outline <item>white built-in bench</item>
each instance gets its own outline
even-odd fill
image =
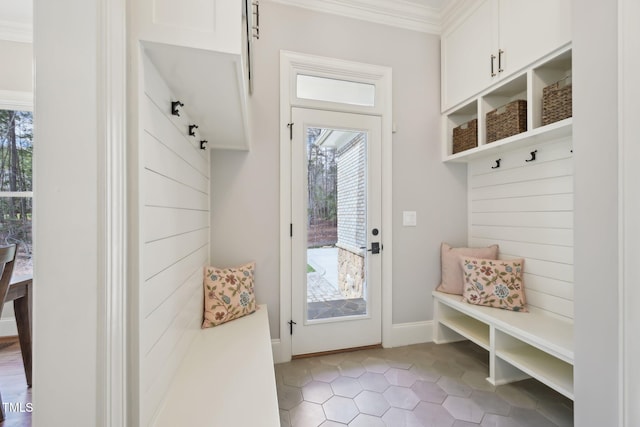
[[[255,313],[212,328],[204,329],[198,332],[172,383],[154,424],[159,427],[191,426],[189,427],[239,426],[279,427],[280,423],[271,343],[266,305],[262,305]]]
[[[573,400],[573,365],[574,361],[573,340],[573,321],[534,307],[529,307],[530,312],[525,313],[474,305],[462,302],[461,296],[434,291],[434,342],[440,344],[467,339],[489,351],[489,376],[487,380],[495,386],[532,377]]]

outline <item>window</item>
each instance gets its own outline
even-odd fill
[[[17,256],[14,272],[15,276],[32,273],[32,202],[33,198],[32,181],[33,127],[33,116],[31,111],[5,110],[0,110],[0,245],[17,244]]]
[[[375,103],[375,85],[373,84],[350,81],[298,74],[296,90],[298,98],[348,104],[353,105],[374,107]]]

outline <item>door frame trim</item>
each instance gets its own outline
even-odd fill
[[[291,107],[297,107],[324,109],[328,110],[381,116],[382,122],[381,143],[382,155],[382,226],[384,238],[382,244],[386,243],[382,260],[381,292],[382,296],[382,347],[390,346],[392,322],[392,172],[392,68],[287,51],[280,51],[280,243],[280,357],[276,357],[278,363],[291,360],[292,350],[292,342],[288,323],[292,316],[291,281],[291,268],[292,242],[290,237],[291,211],[291,143],[288,125],[291,119]],[[297,100],[294,91],[296,74],[302,74],[371,83],[376,86],[375,107],[365,107],[319,101]]]

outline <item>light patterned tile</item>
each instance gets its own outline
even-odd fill
[[[339,396],[334,396],[322,405],[327,419],[347,424],[356,417],[359,413],[358,409],[353,400],[351,399]]]
[[[444,391],[450,395],[458,396],[463,397],[467,397],[471,395],[472,389],[468,386],[457,379],[452,378],[444,376],[439,379],[437,383]]]
[[[482,408],[470,399],[456,396],[448,396],[442,406],[456,419],[474,423],[480,423],[484,415],[484,412]]]
[[[379,392],[384,392],[390,385],[387,379],[383,374],[367,372],[358,378],[358,380],[364,389]]]
[[[328,383],[317,381],[313,381],[303,387],[302,386],[302,391],[303,399],[310,402],[322,404],[332,396],[333,396],[333,392],[330,385]]]
[[[420,399],[422,401],[440,404],[442,404],[448,395],[441,387],[434,383],[427,381],[420,380],[413,384],[411,388],[414,392]]]
[[[397,408],[405,409],[410,410],[414,409],[420,400],[415,393],[411,389],[402,387],[394,386],[390,386],[383,394],[383,395],[390,405]]]
[[[370,358],[365,359],[362,363],[367,372],[379,373],[383,374],[391,368],[385,359],[373,357],[368,357]]]
[[[364,414],[359,414],[353,421],[348,424],[349,427],[385,427],[385,424],[381,418],[375,416]]]
[[[418,419],[424,426],[435,427],[451,427],[455,421],[451,414],[440,405],[426,402],[422,402],[412,411]]]
[[[380,417],[391,407],[382,394],[370,391],[362,391],[354,400],[361,414],[362,413]]]
[[[524,392],[521,388],[516,385],[517,384],[509,384],[500,386],[496,388],[496,394],[502,398],[508,403],[512,406],[517,407],[528,409],[536,409],[537,403],[529,394]]]
[[[291,427],[290,416],[289,411],[283,410],[281,409],[279,410],[280,414],[280,427]]]
[[[487,372],[483,371],[466,371],[461,377],[463,382],[468,385],[474,389],[479,390],[494,392],[496,387],[487,381]]]
[[[329,383],[339,377],[340,373],[336,367],[328,365],[320,365],[311,369],[311,374],[314,380]]]
[[[343,396],[344,397],[353,398],[359,394],[363,390],[362,386],[358,380],[354,378],[342,376],[331,382],[331,387],[335,395]]]
[[[361,362],[350,360],[343,360],[338,366],[339,371],[340,375],[355,378],[359,377],[366,372],[364,367]]]
[[[471,394],[470,398],[487,413],[490,413],[505,416],[509,414],[511,407],[507,402],[495,393],[483,391],[475,390]]]
[[[481,423],[481,427],[523,427],[515,418],[498,415],[492,414],[485,414]]]
[[[410,411],[398,408],[391,408],[383,415],[382,419],[387,427],[423,427],[423,425],[412,411]]]
[[[281,409],[290,410],[296,406],[303,401],[301,390],[299,388],[285,385],[277,386],[277,392],[279,407]]]
[[[406,369],[391,368],[384,373],[385,376],[391,385],[406,387],[410,387],[416,382],[418,378],[416,374]]]
[[[321,406],[321,405],[304,401],[290,411],[290,419],[292,427],[300,427],[319,426],[325,419],[325,415]]]

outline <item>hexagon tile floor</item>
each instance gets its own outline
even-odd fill
[[[432,343],[388,349],[365,350],[297,360],[275,366],[281,422],[282,427],[332,427],[339,426],[362,427],[467,427],[472,426],[495,427],[536,427],[573,426],[573,402],[533,379],[496,387],[485,381],[488,374],[488,352],[469,342],[451,344],[437,345]]]

